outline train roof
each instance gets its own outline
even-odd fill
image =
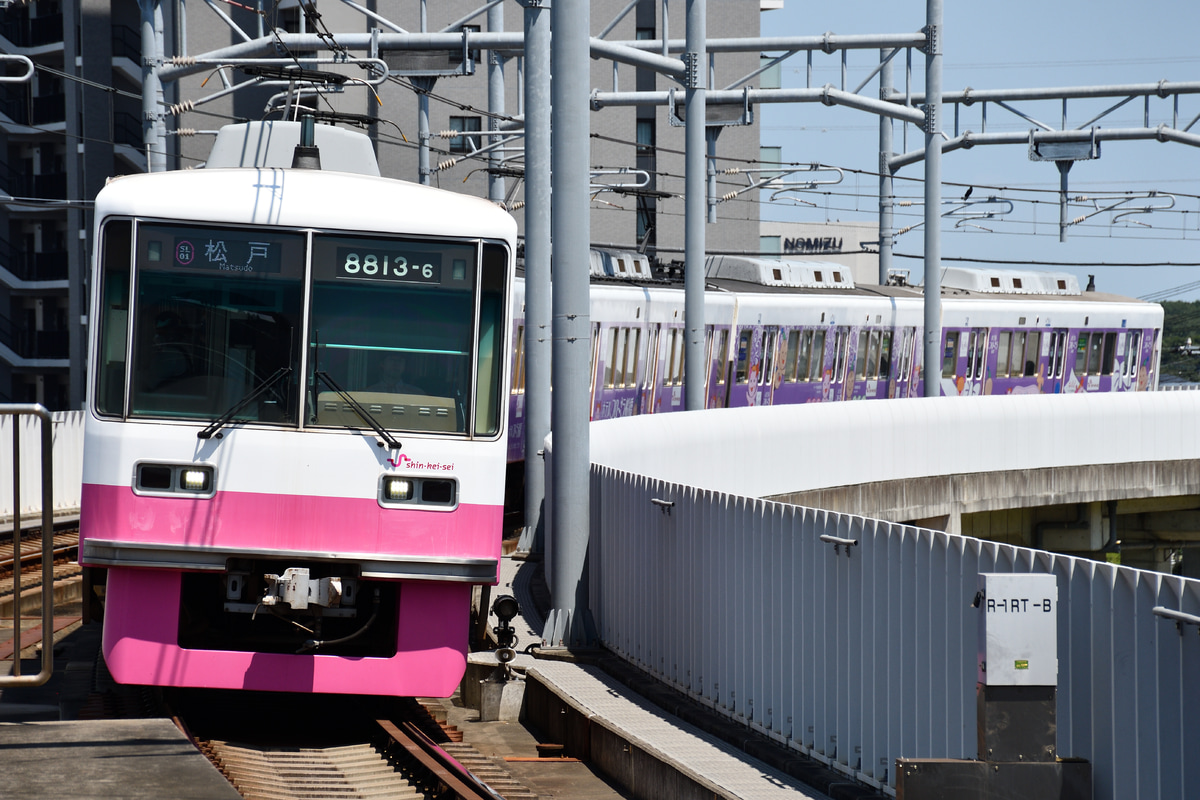
[[[225,169],[182,170],[124,176],[112,179],[96,198],[97,217],[113,214],[162,219],[237,225],[261,225],[430,236],[464,236],[515,240],[517,224],[510,214],[489,200],[399,180],[326,170],[267,168],[231,168]]]

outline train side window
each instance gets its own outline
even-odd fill
[[[867,377],[869,370],[868,340],[870,333],[866,330],[862,330],[859,335],[858,340],[858,348],[856,352],[856,378],[861,380]]]
[[[717,332],[717,360],[716,364],[717,368],[717,383],[723,385],[726,381],[726,367],[728,355],[729,331],[723,329]]]
[[[850,338],[850,328],[838,328],[835,333],[835,351],[834,355],[835,359],[833,377],[834,381],[843,381],[846,377],[848,353]]]
[[[1041,332],[1035,331],[1028,334],[1025,340],[1024,363],[1024,377],[1034,377],[1037,373],[1038,362],[1040,357]]]
[[[759,376],[760,385],[773,382],[773,372],[775,364],[776,346],[778,328],[764,328],[762,352],[762,366]]]
[[[611,331],[610,345],[605,364],[604,385],[605,389],[614,387],[614,370],[617,363],[617,355],[619,351],[621,333],[621,329],[614,327]]]
[[[1115,359],[1117,333],[1113,332],[1104,333],[1103,352],[1101,374],[1108,375],[1112,375]]]
[[[949,331],[946,334],[942,368],[942,378],[950,378],[955,376],[957,363],[958,347],[960,333],[956,331]]]
[[[880,334],[879,360],[877,373],[878,377],[886,379],[890,376],[891,358],[892,332],[888,331]]]
[[[1010,373],[1010,353],[1012,333],[1009,331],[1001,331],[998,336],[997,366],[996,373],[997,377],[1008,377]]]
[[[628,331],[626,343],[626,350],[624,384],[626,386],[635,386],[637,380],[640,340],[640,329],[634,328]]]
[[[794,329],[788,332],[787,342],[784,380],[788,382],[795,382],[797,378],[798,366],[798,361],[800,354],[800,347],[801,331]]]
[[[1010,365],[1010,375],[1014,377],[1019,377],[1025,374],[1025,349],[1027,334],[1025,331],[1015,331],[1012,336],[1009,359]]]
[[[1097,332],[1092,332],[1088,338],[1087,374],[1092,375],[1097,375],[1101,373],[1102,360],[1103,335]]]
[[[518,326],[514,351],[514,361],[512,373],[512,381],[511,390],[513,394],[523,393],[525,378],[524,374],[525,364],[524,352],[525,346],[525,325]]]
[[[747,328],[742,330],[739,335],[736,375],[735,381],[739,384],[746,384],[748,379],[748,365],[750,353],[750,349],[753,333],[752,329]]]
[[[812,344],[810,350],[810,354],[808,372],[808,381],[814,381],[821,380],[824,366],[825,350],[825,330],[812,331]]]
[[[1078,336],[1076,357],[1075,361],[1076,367],[1076,371],[1080,374],[1087,374],[1087,358],[1089,334],[1085,331],[1081,331]]]
[[[685,372],[685,362],[686,332],[681,329],[676,331],[677,335],[675,338],[675,354],[674,358],[675,368],[673,379],[673,385],[682,385],[684,380]]]
[[[130,274],[132,262],[132,223],[128,220],[116,220],[105,223],[102,235],[98,350],[95,361],[97,370],[95,404],[98,414],[123,415],[126,384],[126,354],[128,335]]]
[[[495,435],[500,429],[501,386],[503,359],[503,336],[499,334],[502,330],[508,294],[509,251],[501,244],[485,243],[482,249],[480,284],[480,314],[477,359],[477,391],[474,428],[475,435]]]

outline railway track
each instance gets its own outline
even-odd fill
[[[322,746],[241,742],[216,738],[191,738],[246,800],[280,800],[298,798],[406,798],[482,800],[535,800],[537,795],[515,781],[500,763],[483,755],[469,745],[451,741],[434,741],[458,738],[443,727],[440,737],[426,732],[437,725],[427,711],[412,703],[393,719],[374,720],[367,741],[333,743]],[[176,720],[186,732],[186,724]]]

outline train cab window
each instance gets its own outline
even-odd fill
[[[748,380],[749,363],[751,346],[753,335],[753,329],[746,328],[742,330],[739,335],[736,376],[736,382],[739,384],[746,384]]]
[[[298,420],[298,367],[306,241],[306,234],[243,228],[172,225],[140,222],[135,229],[136,305],[133,321],[130,414],[136,417],[181,418],[295,424]]]
[[[105,224],[102,234],[100,284],[100,304],[98,350],[93,359],[96,371],[95,407],[98,413],[108,415],[123,415],[126,384],[126,353],[128,336],[130,275],[132,264],[132,223],[128,220],[113,220]]]
[[[956,331],[947,331],[946,336],[943,358],[942,373],[942,378],[949,378],[954,377],[956,373],[959,337],[961,335]]]
[[[498,430],[499,384],[503,361],[499,325],[503,324],[506,293],[507,251],[500,245],[485,245],[481,270],[477,243],[326,235],[314,236],[312,258],[313,285],[309,326],[306,425],[363,428],[379,425],[387,429],[468,433],[468,426],[481,436]],[[478,341],[475,329],[478,308]]]

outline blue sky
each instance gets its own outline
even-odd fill
[[[1155,191],[1174,195],[1174,208],[1112,221],[1113,213],[1098,213],[1070,231],[1064,244],[1058,238],[1058,171],[1052,163],[1029,161],[1026,145],[982,146],[943,155],[942,178],[945,183],[943,199],[957,199],[972,185],[972,200],[993,195],[1013,200],[1013,210],[1002,219],[975,220],[959,225],[943,219],[942,257],[1001,259],[1022,267],[1031,261],[1078,263],[1080,267],[1044,266],[1078,274],[1082,287],[1093,273],[1099,290],[1138,297],[1200,281],[1200,266],[1155,266],[1200,263],[1200,149],[1178,143],[1103,142],[1099,160],[1076,162],[1069,173],[1069,194],[1094,196]],[[1107,0],[959,2],[944,3],[943,91],[1104,85],[1200,81],[1200,2],[1146,0],[1137,4]],[[878,168],[877,118],[862,112],[813,104],[759,106],[762,145],[780,145],[784,161],[815,162],[874,173]],[[925,25],[926,7],[922,0],[845,0],[836,3],[786,0],[784,8],[763,14],[763,35],[875,34],[917,31]],[[822,196],[802,195],[818,207],[779,204],[762,208],[763,219],[817,222],[828,219],[877,221],[877,177],[847,173],[844,182]],[[814,54],[813,86],[841,85],[841,54]],[[1139,97],[1096,123],[1107,128],[1142,127],[1145,104]],[[1110,99],[1068,101],[1068,127],[1079,126],[1118,101]],[[849,54],[847,89],[854,89],[878,63],[878,51],[857,51]],[[1053,127],[1061,125],[1062,101],[1014,103],[1019,110]],[[895,221],[897,228],[921,222],[921,184],[897,180],[897,194],[919,202]],[[1027,131],[1031,124],[994,105],[988,105],[988,131]],[[802,52],[782,64],[783,87],[804,87],[808,63]],[[1150,126],[1172,122],[1173,99],[1150,99]],[[909,125],[906,149],[902,124],[894,123],[894,151],[921,147],[923,134]],[[898,238],[896,254],[922,254],[922,234],[919,228]],[[1179,98],[1179,127],[1200,114],[1200,94]],[[980,105],[960,111],[959,130],[981,130]],[[913,53],[913,91],[924,91],[924,55]],[[915,280],[923,273],[920,259],[897,258],[894,266],[911,270]],[[894,86],[904,90],[903,54],[896,61]],[[898,177],[921,178],[921,163],[902,168]],[[1200,300],[1200,286],[1179,293],[1171,299]],[[1134,199],[1128,208],[1173,202],[1161,197],[1152,201]],[[943,128],[953,136],[953,108],[946,107]],[[862,92],[877,97],[878,82],[874,79]],[[1072,206],[1071,217],[1087,212]],[[1139,266],[1094,266],[1103,263]],[[1190,131],[1200,134],[1200,121]]]

